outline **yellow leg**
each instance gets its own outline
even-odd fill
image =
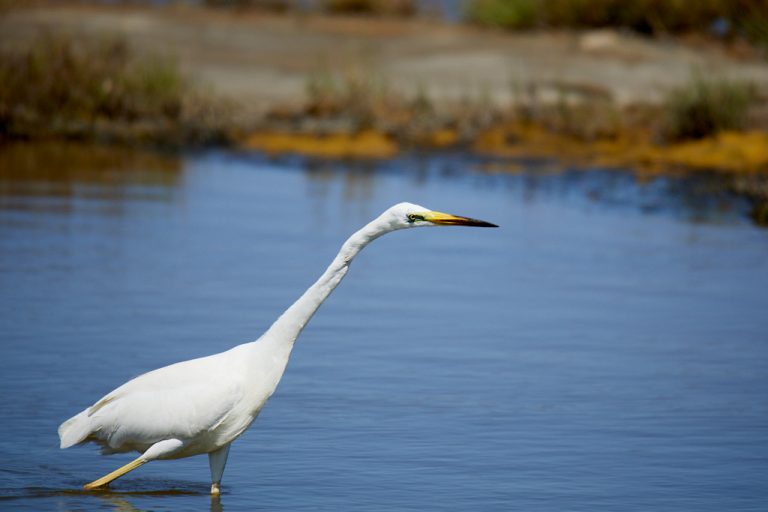
[[[103,487],[107,485],[114,480],[139,467],[147,462],[142,456],[112,472],[92,482],[85,485],[83,489],[91,490]]]

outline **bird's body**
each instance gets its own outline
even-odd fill
[[[494,226],[482,221],[433,212],[413,204],[402,203],[391,208],[349,238],[324,274],[256,341],[240,345],[221,353],[177,363],[140,375],[107,394],[93,405],[63,423],[58,429],[62,448],[91,441],[101,445],[103,453],[141,452],[140,458],[87,485],[87,489],[100,487],[147,462],[157,459],[173,459],[208,453],[213,483],[211,493],[218,493],[230,443],[249,427],[275,390],[285,370],[295,341],[313,314],[346,274],[352,260],[366,245],[379,236],[393,230],[421,225],[459,225]]]
[[[254,342],[235,347],[224,352],[167,366],[138,376],[108,394],[95,404],[63,424],[61,428],[61,443],[64,448],[86,440],[101,444],[103,453],[109,454],[133,451],[144,452],[157,442],[171,438],[183,441],[183,447],[160,458],[179,458],[211,452],[228,444],[248,428],[277,386],[288,360],[288,352],[281,356],[266,351],[267,345]]]

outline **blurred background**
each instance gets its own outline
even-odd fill
[[[768,6],[765,0],[422,0],[0,1],[0,354],[6,365],[0,375],[1,502],[16,510],[340,509],[381,510],[762,510],[768,500],[768,318],[765,314],[768,250]],[[417,230],[387,236],[366,250],[302,336],[279,390],[251,429],[233,445],[220,500],[210,500],[207,462],[201,457],[146,465],[102,493],[80,493],[81,485],[127,462],[126,456],[100,457],[94,447],[58,451],[57,425],[124,381],[145,371],[254,340],[326,268],[346,236],[400,200],[498,223],[500,230]]]

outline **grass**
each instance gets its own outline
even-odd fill
[[[709,33],[722,37],[744,37],[756,44],[764,46],[768,45],[768,0],[536,0],[473,0],[467,3],[464,16],[466,20],[482,25],[513,29],[550,28],[586,28],[621,27],[647,34]]]
[[[343,15],[354,15],[408,17],[416,15],[418,11],[418,3],[414,0],[316,0],[312,1],[292,0],[202,0],[205,6],[219,8],[253,9],[276,12],[318,12]]]
[[[659,142],[674,143],[711,137],[723,132],[734,131],[765,130],[766,114],[762,111],[760,94],[765,95],[765,91],[759,91],[756,85],[749,82],[729,79],[725,77],[706,77],[702,72],[694,70],[688,82],[668,92],[661,105],[649,104],[617,105],[610,96],[599,91],[581,90],[565,84],[554,84],[559,92],[556,101],[547,103],[539,101],[538,86],[534,84],[514,89],[515,104],[512,115],[520,121],[543,128],[547,131],[587,142],[602,139],[612,139],[632,133],[642,132]]]
[[[321,0],[320,3],[321,10],[333,14],[360,14],[378,16],[389,16],[410,17],[415,15],[418,10],[417,2],[413,0]]]
[[[217,132],[209,114],[214,107],[201,105],[207,99],[182,76],[175,60],[169,57],[152,56],[142,57],[135,54],[123,39],[82,40],[68,35],[44,33],[23,49],[5,52],[0,58],[0,139],[60,137],[85,139],[90,138],[142,138],[171,140],[179,138],[209,139]]]
[[[370,128],[378,112],[387,109],[394,96],[385,81],[376,77],[375,73],[348,73],[343,76],[335,75],[325,71],[309,76],[305,86],[306,96],[305,111],[307,115],[323,119],[337,118],[342,116],[350,122],[353,130],[360,130]]]
[[[537,0],[500,1],[496,0],[477,0],[469,3],[466,9],[465,17],[471,22],[486,26],[491,26],[510,29],[526,29],[535,27],[539,22],[539,8]]]
[[[707,79],[699,72],[695,72],[688,84],[669,93],[665,102],[666,121],[663,135],[669,140],[697,139],[709,136],[723,131],[744,129],[747,125],[750,108],[756,97],[755,92],[749,83],[724,79]]]
[[[305,100],[300,105],[272,111],[260,132],[292,133],[304,136],[321,136],[328,144],[335,140],[329,135],[352,135],[364,132],[382,134],[401,148],[475,148],[481,138],[484,150],[499,149],[503,153],[519,143],[532,138],[558,146],[552,138],[593,149],[621,147],[630,140],[648,147],[667,146],[664,156],[655,151],[632,152],[632,143],[625,149],[657,167],[664,162],[677,166],[706,167],[733,169],[733,164],[742,162],[745,169],[760,169],[766,160],[764,152],[751,150],[764,142],[762,136],[750,137],[765,131],[761,123],[755,87],[748,83],[719,78],[706,78],[700,73],[694,73],[689,83],[670,92],[662,105],[648,104],[618,105],[606,91],[570,84],[515,84],[511,105],[496,105],[488,96],[467,96],[465,100],[446,104],[434,101],[423,86],[409,95],[395,88],[371,71],[341,74],[322,72],[307,79]],[[554,100],[544,100],[539,86],[554,87],[559,93]],[[684,144],[705,139],[713,144],[698,147]],[[734,132],[743,132],[744,136],[734,138]],[[732,163],[724,164],[725,156]]]
[[[67,35],[44,34],[23,49],[0,57],[0,139],[62,138],[115,140],[180,144],[231,141],[238,130],[233,115],[210,95],[203,94],[182,75],[174,58],[138,55],[122,39],[83,40]],[[322,72],[307,78],[305,101],[297,111],[289,113],[288,131],[306,134],[353,134],[372,130],[385,135],[401,147],[469,146],[479,133],[499,122],[514,121],[584,142],[619,138],[641,125],[648,131],[650,116],[640,117],[628,109],[621,109],[602,91],[585,91],[566,84],[558,85],[559,99],[553,103],[540,103],[532,85],[517,95],[516,105],[510,108],[493,105],[489,98],[471,98],[450,107],[437,108],[424,87],[409,94],[399,91],[370,69],[341,75]],[[717,133],[750,128],[750,112],[756,101],[752,85],[727,79],[709,79],[696,72],[688,84],[670,92],[660,116],[659,138],[671,142],[704,138]],[[265,121],[275,127],[280,124],[279,115]],[[640,107],[637,112],[651,112]]]
[[[301,117],[305,125],[318,133],[346,132],[355,133],[372,129],[391,137],[404,147],[427,146],[444,146],[446,140],[455,140],[456,137],[446,135],[446,129],[453,131],[460,126],[475,123],[481,115],[473,102],[455,108],[451,113],[437,111],[428,93],[423,87],[419,87],[410,94],[393,87],[385,80],[372,71],[365,70],[341,75],[322,72],[309,77],[306,84],[306,93]],[[489,110],[483,105],[484,111]]]

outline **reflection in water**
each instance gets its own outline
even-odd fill
[[[549,160],[522,159],[513,162],[484,161],[474,162],[469,166],[473,171],[494,175],[514,176],[521,188],[520,200],[532,202],[541,197],[553,196],[559,199],[584,202],[614,208],[634,208],[646,213],[668,213],[696,222],[714,221],[719,222],[740,218],[747,219],[750,210],[749,201],[733,193],[729,177],[715,173],[700,173],[663,176],[649,176],[616,169],[566,169]]]
[[[224,510],[220,496],[209,496],[207,487],[183,482],[165,481],[160,484],[169,485],[170,489],[146,491],[137,489],[141,487],[132,482],[117,491],[108,488],[92,491],[88,491],[78,488],[66,488],[58,489],[37,487],[22,488],[18,494],[8,495],[0,495],[0,502],[29,505],[36,503],[40,500],[47,500],[59,498],[64,499],[63,503],[69,504],[68,509],[75,503],[83,503],[83,510],[106,510],[118,512],[140,512],[154,510],[162,500],[186,497],[198,497],[201,504],[210,500],[210,512],[220,512]],[[158,486],[158,481],[152,483]]]
[[[103,492],[94,494],[96,496],[108,506],[103,508],[118,512],[143,512],[156,509],[158,504],[157,498],[167,497],[171,498],[186,495],[199,494],[197,493],[170,492],[156,493],[117,493]],[[221,502],[221,496],[210,496],[210,512],[223,512],[224,508]],[[145,507],[129,500],[136,497],[149,498],[155,498],[151,501],[147,502]],[[200,496],[200,504],[207,500],[207,496]]]
[[[312,187],[312,195],[319,197],[326,197],[329,190],[329,185],[337,180],[341,170],[344,186],[343,197],[348,200],[363,201],[370,199],[373,195],[374,184],[377,164],[372,162],[356,162],[352,165],[341,165],[337,162],[310,160],[305,163],[306,176]]]
[[[366,205],[374,194],[377,179],[383,175],[405,175],[414,186],[420,187],[431,181],[454,181],[480,188],[505,188],[516,199],[527,203],[553,197],[561,201],[591,204],[603,207],[637,209],[645,213],[667,213],[695,222],[719,222],[748,218],[750,207],[748,201],[732,192],[728,177],[714,173],[650,177],[616,169],[567,169],[551,160],[526,158],[503,160],[476,156],[464,153],[409,155],[381,163],[355,162],[324,162],[294,160],[285,167],[299,166],[303,168],[309,185],[308,194],[320,204],[326,202],[339,183],[343,184],[342,197],[350,204]],[[262,161],[263,157],[251,155],[244,158],[256,162]],[[374,212],[355,212],[368,215]]]
[[[108,488],[90,491],[77,488],[69,489],[54,489],[42,487],[29,487],[11,495],[0,495],[0,503],[26,503],[28,506],[47,502],[52,499],[63,499],[62,503],[68,504],[67,509],[71,509],[73,504],[82,504],[82,510],[108,510],[118,512],[141,512],[157,509],[158,500],[175,499],[186,497],[198,498],[200,504],[210,501],[210,512],[220,512],[224,510],[220,496],[209,496],[207,488],[199,490],[183,489],[191,485],[183,483],[175,489],[144,491],[123,489],[115,491]],[[174,485],[173,482],[162,482],[168,485]],[[134,487],[129,483],[129,489]]]
[[[107,491],[105,492],[95,492],[90,491],[85,493],[96,497],[107,505],[104,509],[111,510],[115,512],[143,512],[157,509],[158,505],[158,499],[172,498],[186,496],[199,496],[199,505],[209,501],[209,508],[210,512],[224,512],[221,496],[210,495],[206,492],[167,491],[149,492],[123,492],[115,493]],[[198,510],[202,510],[201,506]]]
[[[287,169],[302,168],[308,184],[308,195],[321,205],[341,182],[341,195],[348,204],[366,205],[374,195],[378,175],[405,174],[413,185],[422,186],[431,180],[454,180],[481,187],[505,187],[525,203],[548,197],[614,207],[637,208],[644,212],[667,212],[695,221],[720,221],[749,215],[749,201],[732,194],[726,177],[714,174],[699,173],[695,175],[648,178],[627,172],[603,169],[569,170],[550,160],[525,158],[501,160],[462,153],[416,154],[382,162],[304,160],[296,157],[277,161]],[[174,156],[133,149],[65,143],[18,143],[4,146],[0,154],[0,210],[71,212],[81,199],[102,201],[103,213],[120,215],[126,199],[168,201],[180,186],[183,173],[181,159]],[[242,157],[246,162],[263,163],[266,157],[250,154]]]
[[[108,504],[112,506],[112,509],[116,512],[143,512],[144,509],[140,509],[135,507],[135,506],[125,499],[117,496],[109,495],[99,495],[99,498]]]
[[[86,199],[103,201],[104,212],[119,215],[126,198],[164,201],[170,199],[174,189],[178,187],[181,174],[181,165],[178,158],[134,149],[52,142],[48,143],[18,143],[3,146],[0,152],[0,210],[51,211],[66,213],[75,209],[79,200]]]

